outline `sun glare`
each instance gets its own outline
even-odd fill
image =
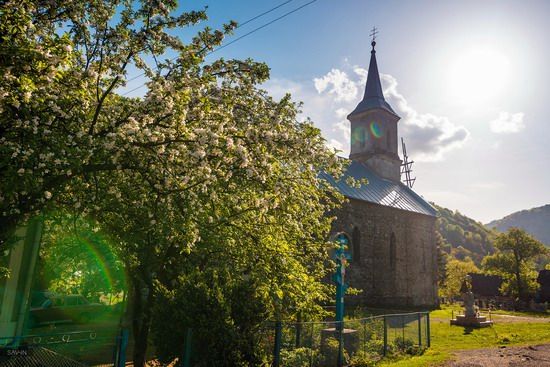
[[[504,92],[507,84],[510,66],[509,59],[504,55],[491,49],[473,49],[461,53],[454,61],[450,67],[449,81],[452,98],[463,102],[475,104],[497,98]]]

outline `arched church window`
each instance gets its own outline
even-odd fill
[[[394,233],[392,231],[390,238],[390,265],[392,270],[395,270],[396,268],[396,237]]]
[[[361,235],[359,230],[358,227],[355,227],[352,234],[352,251],[353,259],[351,259],[355,262],[359,262],[361,257]]]

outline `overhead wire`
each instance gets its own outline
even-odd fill
[[[261,17],[268,14],[273,11],[293,1],[294,0],[288,0],[272,8],[242,23],[239,23],[235,29],[237,29]],[[127,80],[126,82],[130,82],[144,75],[146,73],[142,73],[138,75]],[[178,57],[175,57],[170,60],[172,61],[174,60]]]
[[[240,40],[280,20],[313,3],[318,0],[311,0],[305,4],[298,7],[276,18],[269,22],[264,24],[241,36],[236,39],[221,46],[205,54],[207,56]],[[235,29],[236,29],[261,17],[285,5],[294,0],[287,0],[279,5],[244,22],[238,25]],[[124,96],[142,88],[145,84],[145,83],[124,93],[120,96]],[[126,81],[127,82],[132,81],[146,74],[142,73]],[[178,57],[175,57],[171,60],[174,60]]]

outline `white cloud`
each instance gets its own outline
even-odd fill
[[[290,92],[295,100],[303,101],[303,115],[310,117],[321,130],[327,141],[328,146],[342,151],[343,156],[349,155],[350,124],[346,117],[357,105],[362,98],[368,71],[356,66],[345,66],[343,70],[333,69],[326,74],[318,78],[314,78],[312,84],[298,83],[282,79],[272,79],[263,86],[273,95],[280,98],[286,92]],[[428,113],[422,114],[413,109],[397,89],[397,81],[392,76],[381,74],[381,80],[385,97],[392,107],[401,118],[399,125],[400,136],[404,137],[411,158],[417,161],[436,161],[443,160],[446,153],[461,146],[467,139],[469,135],[468,131],[462,126],[453,124],[448,118]]]
[[[490,121],[490,127],[493,132],[498,133],[506,134],[511,133],[517,133],[525,128],[525,124],[523,120],[525,114],[521,112],[516,113],[512,113],[505,111],[501,111],[497,119]]]
[[[314,84],[318,93],[327,92],[334,95],[337,102],[344,101],[348,102],[356,99],[358,93],[358,89],[355,83],[349,79],[347,73],[337,69],[332,69],[331,71],[321,78],[314,78]]]
[[[390,75],[381,74],[381,80],[384,91],[384,95],[387,101],[401,118],[399,125],[399,133],[404,139],[408,148],[408,152],[415,161],[440,161],[444,159],[444,155],[448,152],[463,145],[468,138],[469,133],[465,127],[453,124],[448,118],[428,113],[421,114],[412,108],[401,94],[397,90],[397,80]]]

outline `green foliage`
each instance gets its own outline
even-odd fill
[[[479,273],[480,269],[475,265],[473,261],[463,261],[452,259],[446,265],[446,277],[438,289],[439,296],[451,299],[460,296],[460,291],[462,283],[468,273]]]
[[[338,360],[339,348],[340,345],[339,340],[333,337],[329,337],[324,340],[324,343],[321,347],[323,355],[324,365],[336,365]],[[342,345],[342,361],[349,361],[350,358],[348,353]]]
[[[528,300],[535,295],[537,287],[536,279],[537,275],[535,259],[539,256],[547,253],[547,248],[540,242],[520,228],[510,228],[507,233],[499,234],[495,240],[494,245],[497,251],[494,255],[488,256],[483,260],[483,270],[488,273],[501,276],[504,280],[502,287],[502,292],[524,300]]]
[[[69,215],[51,215],[44,218],[45,227],[39,259],[38,273],[35,281],[37,290],[49,289],[64,294],[72,293],[84,295],[89,301],[98,301],[100,294],[116,294],[126,289],[124,265],[112,244],[97,231],[97,223],[86,222],[81,218],[76,218]]]
[[[443,251],[457,259],[462,261],[473,260],[476,266],[481,266],[481,262],[483,257],[494,252],[491,240],[498,232],[485,228],[482,223],[476,221],[463,215],[457,211],[454,212],[450,210],[431,203],[438,210],[437,231],[441,238],[437,241]]]
[[[177,357],[182,357],[186,328],[193,328],[193,346],[192,355],[195,363],[222,366],[245,365],[260,365],[268,359],[263,343],[269,336],[273,336],[274,330],[265,330],[264,322],[267,315],[266,299],[261,299],[261,294],[257,291],[258,285],[244,281],[240,283],[233,282],[228,279],[229,274],[215,270],[209,270],[203,273],[195,273],[180,277],[177,288],[172,291],[164,290],[159,293],[159,299],[154,309],[153,323],[155,324],[153,339],[157,347],[156,351],[161,361],[167,363]]]
[[[319,302],[328,300],[327,287],[322,282],[328,245],[325,240],[332,218],[326,215],[343,197],[318,175],[322,171],[338,177],[343,166],[311,121],[297,122],[298,106],[288,95],[276,101],[258,86],[270,76],[267,65],[249,60],[217,60],[206,64],[205,55],[220,44],[237,24],[230,22],[220,30],[200,29],[187,45],[170,34],[174,28],[192,27],[207,18],[205,10],[178,14],[176,2],[87,1],[81,2],[10,0],[0,5],[0,206],[0,250],[5,250],[12,231],[31,217],[43,213],[63,213],[93,224],[123,259],[128,279],[129,310],[136,344],[134,364],[143,366],[149,329],[155,329],[157,345],[174,343],[172,333],[182,328],[176,324],[151,323],[159,297],[169,306],[185,301],[200,322],[190,324],[191,311],[163,310],[165,316],[173,313],[199,331],[205,325],[219,331],[218,336],[197,334],[210,346],[209,354],[217,358],[233,347],[236,354],[230,360],[262,360],[253,337],[258,314],[267,319],[295,319],[297,314],[309,315],[320,311]],[[126,85],[129,67],[147,78],[142,98],[131,98],[118,93]],[[250,282],[252,294],[244,294],[257,302],[262,312],[237,313],[253,306],[234,299],[239,290]],[[187,299],[196,282],[200,299],[211,304],[217,315]],[[59,242],[52,238],[52,242],[70,248],[77,239]],[[223,335],[230,343],[212,343]],[[167,52],[178,56],[172,60],[163,60]],[[210,323],[211,317],[220,323],[218,327]]]
[[[290,350],[285,349],[281,350],[280,354],[281,362],[281,366],[286,367],[304,367],[315,366],[319,365],[322,359],[319,351],[304,347],[294,349]]]
[[[377,365],[377,362],[381,359],[380,354],[377,354],[365,353],[361,351],[352,357],[349,363],[350,366],[359,367],[373,367]]]

